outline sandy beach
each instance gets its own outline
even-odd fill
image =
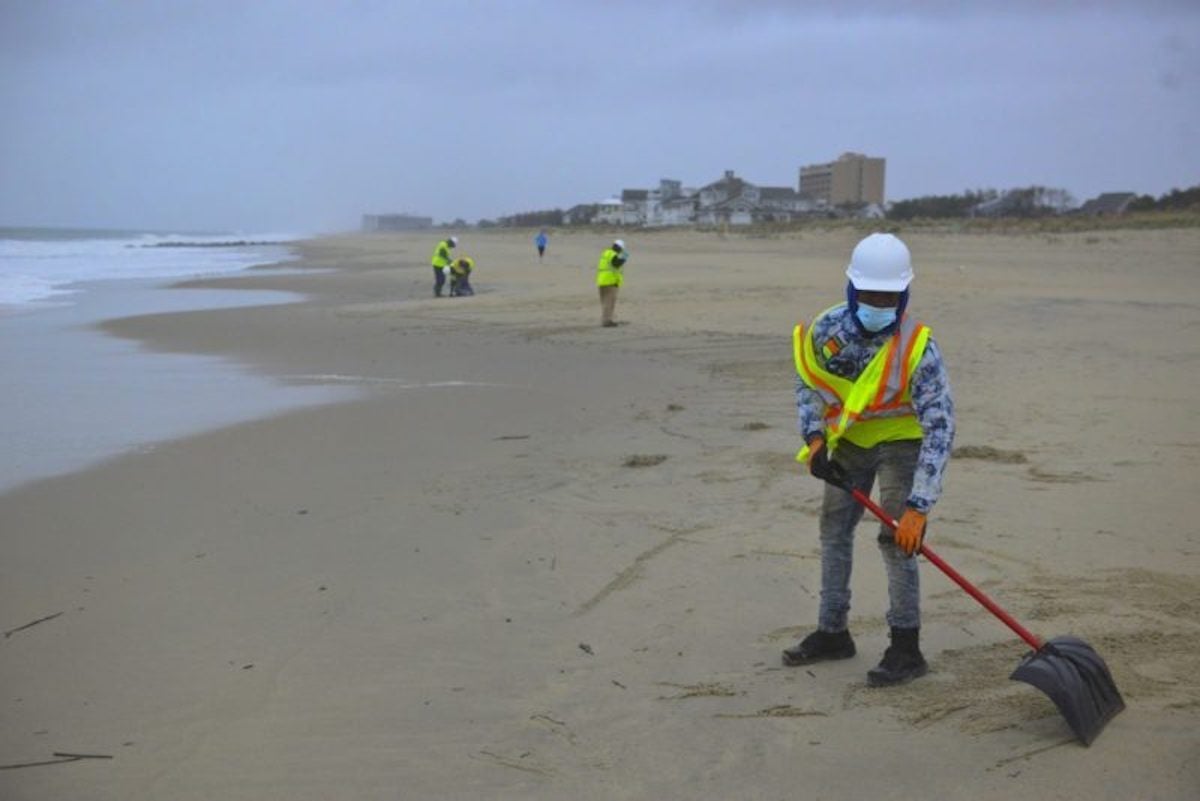
[[[928,563],[922,567],[926,678],[896,689],[868,689],[864,677],[886,647],[885,588],[872,525],[859,528],[851,625],[860,654],[847,662],[786,669],[778,653],[815,625],[819,582],[816,519],[822,487],[796,467],[791,327],[842,299],[847,255],[863,232],[841,229],[761,235],[623,231],[633,255],[616,309],[619,328],[601,329],[593,274],[605,234],[556,231],[540,264],[528,231],[464,231],[459,251],[476,259],[475,298],[430,298],[432,234],[337,236],[302,244],[303,261],[191,285],[304,293],[304,303],[145,315],[106,321],[104,331],[156,351],[227,356],[283,383],[357,388],[358,397],[181,439],[0,495],[0,799],[57,799],[721,799],[1200,799],[1200,427],[1193,417],[1200,380],[1200,229],[989,234],[900,230],[915,256],[912,312],[930,325],[947,361],[959,413],[956,452],[929,530],[942,555],[1041,636],[1080,635],[1106,659],[1129,706],[1090,748],[1080,747],[1046,696],[1007,677],[1028,648]]]

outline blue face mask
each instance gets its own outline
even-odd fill
[[[871,332],[878,332],[894,323],[897,318],[897,309],[893,307],[881,308],[872,306],[859,302],[857,306],[856,316],[865,329]]]

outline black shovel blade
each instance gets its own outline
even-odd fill
[[[1107,665],[1090,645],[1075,637],[1063,636],[1047,640],[1039,650],[1026,657],[1011,675],[1011,679],[1028,683],[1045,693],[1055,704],[1079,740],[1086,746],[1092,743],[1111,719],[1125,708],[1123,698],[1114,683]]]

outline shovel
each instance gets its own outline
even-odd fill
[[[919,552],[1020,637],[1033,649],[1010,675],[1010,679],[1026,682],[1045,693],[1055,704],[1078,739],[1087,747],[1092,743],[1112,718],[1124,709],[1124,702],[1103,659],[1083,640],[1069,636],[1062,636],[1043,641],[1030,632],[984,593],[969,582],[926,544],[921,545]],[[899,524],[862,491],[850,485],[843,469],[834,462],[829,462],[830,474],[825,481],[850,493],[856,500],[893,531]]]

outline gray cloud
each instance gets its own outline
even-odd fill
[[[1191,3],[855,3],[852,13],[836,2],[484,2],[328,4],[321,2],[134,4],[0,2],[0,223],[307,230],[352,227],[362,211],[408,211],[470,219],[591,200],[668,176],[701,185],[730,168],[761,184],[794,184],[798,167],[853,149],[887,157],[890,198],[1037,183],[1066,188],[1081,197],[1116,188],[1154,194],[1200,182],[1200,157],[1196,153],[1200,10]]]

